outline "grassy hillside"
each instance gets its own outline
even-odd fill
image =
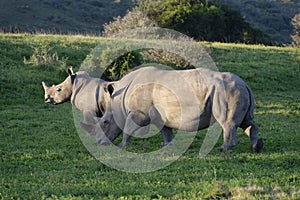
[[[260,126],[261,136],[265,141],[265,147],[262,153],[256,154],[252,153],[249,144],[249,139],[239,130],[239,144],[226,156],[217,149],[223,141],[220,137],[218,144],[206,158],[201,159],[197,156],[205,134],[202,130],[198,133],[195,140],[186,153],[175,162],[168,167],[155,172],[143,174],[134,174],[117,171],[106,166],[94,159],[82,144],[74,125],[72,110],[70,103],[54,106],[46,105],[43,100],[43,90],[40,81],[47,81],[54,84],[62,81],[65,77],[59,69],[54,68],[37,67],[24,64],[24,57],[28,59],[33,53],[33,47],[53,47],[52,52],[57,52],[60,58],[67,57],[67,65],[79,66],[92,49],[105,39],[101,38],[70,36],[32,35],[8,35],[0,34],[0,95],[0,199],[56,199],[65,197],[67,199],[193,199],[203,198],[208,199],[257,199],[261,198],[292,199],[300,199],[300,148],[300,135],[299,131],[300,103],[299,87],[300,83],[300,49],[213,43],[204,44],[211,49],[211,54],[221,71],[230,71],[236,73],[249,84],[253,91],[256,99],[255,122]],[[134,139],[128,150],[133,151],[154,146],[160,144],[161,137],[147,140]]]

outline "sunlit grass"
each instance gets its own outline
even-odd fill
[[[43,102],[43,90],[40,81],[47,81],[52,84],[61,82],[66,75],[55,69],[45,69],[23,64],[24,57],[29,58],[33,52],[32,46],[50,46],[61,57],[68,57],[67,65],[73,65],[76,70],[91,50],[105,39],[79,36],[35,35],[0,35],[0,95],[0,199],[59,199],[63,198],[72,199],[221,199],[300,199],[300,193],[300,152],[299,146],[300,142],[299,123],[300,111],[299,86],[299,51],[291,47],[271,47],[239,44],[205,43],[220,70],[234,72],[247,82],[252,89],[256,100],[255,121],[260,127],[261,136],[265,142],[264,150],[259,155],[252,152],[249,139],[242,130],[238,130],[239,144],[227,153],[220,152],[219,147],[222,143],[222,137],[220,137],[216,146],[205,158],[199,158],[199,153],[206,131],[200,131],[187,151],[176,161],[167,167],[151,173],[137,174],[121,172],[106,166],[95,159],[87,150],[80,139],[73,120],[72,108],[69,103],[55,106],[47,105]],[[150,151],[159,147],[162,140],[160,136],[148,139],[134,139],[127,150]]]

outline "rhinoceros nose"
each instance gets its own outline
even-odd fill
[[[44,101],[46,102],[44,103],[48,103],[51,104],[52,102],[50,97],[48,96],[49,97],[45,97]]]

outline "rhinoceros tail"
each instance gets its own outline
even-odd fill
[[[247,84],[246,87],[246,88],[248,92],[249,97],[249,101],[250,103],[247,111],[245,115],[241,125],[240,127],[244,129],[253,124],[254,114],[253,114],[254,112],[255,102],[253,94],[251,90]]]

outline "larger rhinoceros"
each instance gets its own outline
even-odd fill
[[[123,131],[123,139],[119,146],[123,146],[128,145],[132,134],[137,131],[145,129],[151,122],[159,127],[164,138],[164,146],[172,141],[172,129],[177,129],[187,131],[197,131],[208,127],[216,121],[222,126],[224,142],[223,147],[226,151],[237,144],[236,128],[241,127],[250,138],[252,148],[257,152],[261,150],[263,146],[263,141],[258,135],[258,127],[253,123],[254,99],[252,92],[245,82],[235,75],[231,73],[221,73],[202,68],[178,71],[174,70],[163,70],[153,67],[143,67],[128,74],[120,80],[112,83],[106,83],[104,90],[111,98],[107,99],[108,95],[103,98],[106,102],[106,108],[104,114],[101,118],[101,128],[108,136],[111,134],[116,135],[112,129],[116,130],[116,123]]]

